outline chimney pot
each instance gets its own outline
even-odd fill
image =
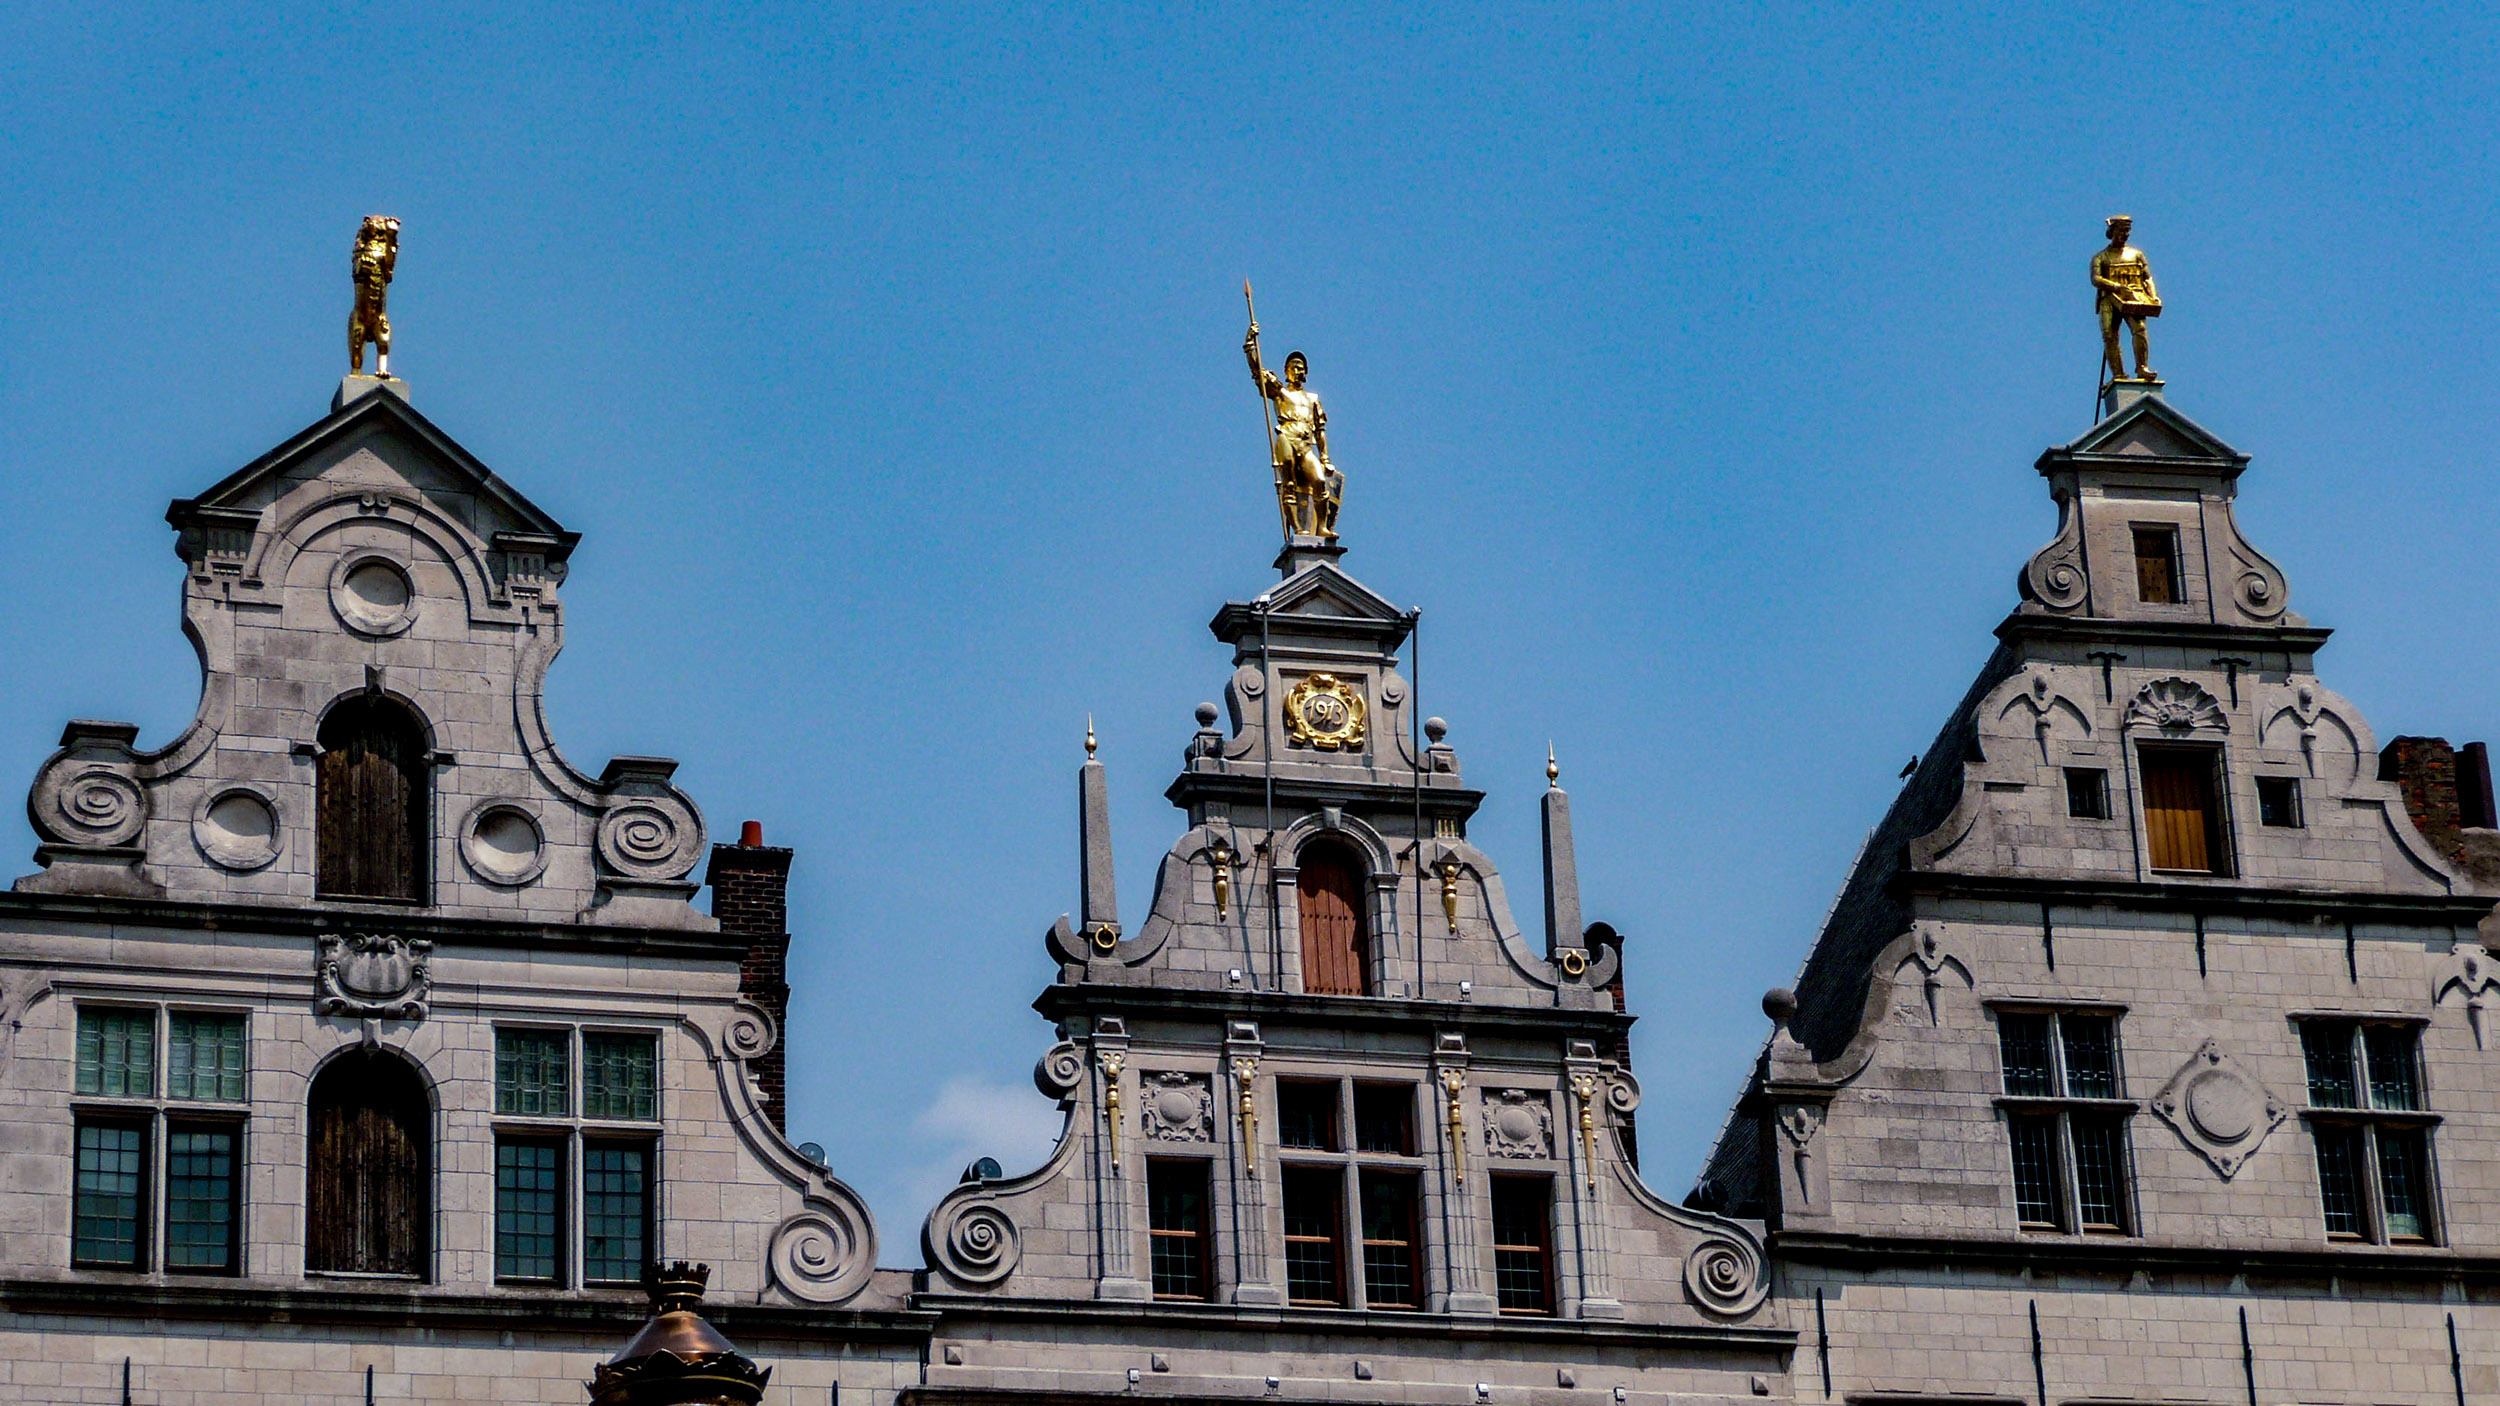
[[[764,842],[764,831],[760,820],[749,819],[743,822],[739,843],[741,847],[748,848],[762,847]]]

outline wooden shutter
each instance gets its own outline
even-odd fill
[[[402,1061],[387,1055],[351,1054],[333,1062],[316,1082],[311,1099],[306,1213],[307,1269],[319,1271],[423,1277],[426,1261],[429,1179],[428,1110],[421,1083]]]
[[[2137,528],[2133,533],[2138,579],[2139,599],[2146,603],[2172,604],[2178,602],[2177,536],[2173,530],[2166,528]]]
[[[1300,861],[1298,884],[1303,987],[1307,993],[1368,995],[1368,970],[1364,896],[1359,870],[1341,847],[1323,844],[1306,851]]]
[[[425,779],[427,771],[423,733],[403,711],[385,700],[357,699],[341,705],[323,724],[317,771],[316,883],[321,896],[416,901],[421,897],[424,852],[427,838]]]
[[[2221,825],[2214,778],[2215,756],[2207,749],[2145,747],[2140,753],[2144,782],[2144,799],[2150,862],[2154,869],[2223,873]]]

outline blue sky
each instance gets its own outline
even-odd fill
[[[1026,1005],[1051,974],[1040,934],[1076,897],[1073,779],[1088,711],[1112,773],[1124,904],[1134,914],[1179,819],[1160,796],[1228,663],[1204,622],[1270,580],[1274,513],[1240,343],[1239,280],[1257,279],[1270,346],[1308,348],[1348,487],[1348,569],[1425,619],[1421,696],[1490,800],[1473,832],[1536,913],[1536,799],[1549,738],[1574,796],[1586,910],[1626,932],[1652,1180],[1680,1195],[1763,1031],[1757,996],[1790,976],[1853,851],[1984,656],[2022,561],[2055,527],[2032,457],[2086,428],[2097,347],[2084,271],[2107,212],[2131,210],[2169,305],[2154,349],[2176,405],[2251,454],[2241,522],[2290,575],[2294,609],[2340,630],[2321,667],[2380,730],[2500,738],[2489,569],[2497,489],[2500,28],[2480,7],[1737,8],[1191,9],[336,7],[7,7],[0,33],[0,789],[30,777],[70,716],[131,719],[158,745],[188,721],[197,688],[163,511],[320,415],[341,367],[348,235],[368,210],[403,218],[393,357],[426,413],[586,538],[567,584],[569,644],[549,683],[556,737],[574,759],[669,753],[723,837],[750,815],[796,849],[792,1123],[873,1199],[889,1263],[915,1263],[919,1215],[970,1156],[1036,1159],[1052,1122],[1025,1075],[1050,1034]],[[0,855],[32,851],[9,807]]]

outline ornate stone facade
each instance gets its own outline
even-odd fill
[[[2496,889],[2472,876],[2491,831],[2451,828],[2443,844],[2418,822],[2401,759],[2314,669],[2327,633],[2291,613],[2285,574],[2240,536],[2230,511],[2247,459],[2141,388],[2080,439],[2040,456],[2062,526],[2022,574],[2022,602],[1997,630],[1998,648],[1868,844],[1795,984],[1766,1001],[1776,1028],[1692,1199],[1766,1220],[1799,1345],[1790,1385],[1800,1400],[2459,1403],[2500,1398],[2500,1319],[2484,1287],[2500,1264],[2499,1188],[2487,1168],[2499,1082],[2477,1032]]]
[[[1582,918],[1567,795],[1543,792],[1543,922],[1527,932],[1469,825],[1483,799],[1400,668],[1417,619],[1348,574],[1336,544],[1289,544],[1273,585],[1216,613],[1225,701],[1200,705],[1168,795],[1183,816],[1134,930],[1117,913],[1105,770],[1079,768],[1079,913],[1051,925],[1037,1089],[1065,1118],[1056,1148],[1030,1170],[977,1164],[921,1225],[919,1268],[892,1268],[860,1198],[781,1132],[789,850],[709,845],[710,913],[692,904],[707,836],[665,759],[618,758],[593,776],[562,760],[540,706],[572,537],[408,406],[403,383],[350,382],[329,416],[171,513],[206,684],[191,727],[153,751],[125,723],[73,722],[30,794],[40,869],[0,898],[0,1397],[33,1402],[577,1401],[592,1373],[611,1396],[685,1363],[639,1347],[598,1366],[641,1318],[642,1263],[703,1260],[721,1329],[673,1328],[767,1401],[976,1406],[1149,1398],[1520,1406],[1718,1406],[1739,1401],[2455,1404],[2500,1398],[2491,1004],[2500,849],[2479,749],[2375,735],[2313,672],[2326,633],[2290,613],[2286,576],[2239,535],[2230,510],[2246,460],[2144,388],[2038,464],[2061,514],[1988,663],[1853,871],[1794,988],[1765,998],[1775,1028],[1691,1197],[1660,1196],[1634,1162],[1620,935]],[[693,1271],[680,1265],[661,1317],[691,1315]]]

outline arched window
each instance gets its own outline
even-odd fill
[[[394,1054],[358,1050],[332,1060],[314,1080],[309,1099],[306,1210],[307,1270],[425,1278],[429,1258],[430,1142],[431,1113],[424,1082],[412,1065]]]
[[[1298,892],[1303,988],[1309,994],[1369,995],[1369,950],[1364,871],[1357,855],[1340,843],[1320,840],[1303,850],[1299,858]]]
[[[323,897],[412,902],[424,900],[430,835],[428,747],[423,727],[406,707],[376,693],[342,701],[323,721],[318,734],[316,890]]]

